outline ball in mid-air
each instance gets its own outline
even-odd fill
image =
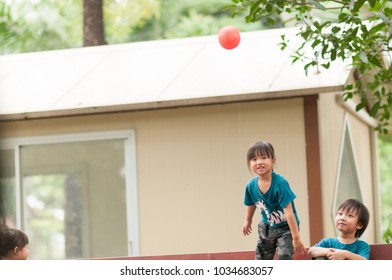
[[[218,33],[218,39],[221,46],[226,49],[232,49],[236,48],[239,44],[241,39],[239,29],[233,26],[224,26]]]

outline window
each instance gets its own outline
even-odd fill
[[[138,237],[137,204],[134,136],[133,131],[115,131],[115,132],[68,135],[22,139],[13,139],[1,142],[0,163],[0,176],[1,204],[6,214],[8,225],[23,229],[30,238],[30,259],[69,259],[134,255],[138,254]]]
[[[337,179],[335,187],[335,195],[334,204],[332,208],[332,216],[334,221],[337,209],[343,201],[350,198],[355,199],[362,201],[360,182],[358,174],[358,170],[356,162],[355,155],[351,138],[348,121],[346,116],[344,121],[342,137],[340,153],[339,158],[337,175]]]

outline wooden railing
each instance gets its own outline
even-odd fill
[[[231,252],[209,253],[183,254],[168,255],[164,255],[136,256],[112,257],[108,258],[96,258],[94,259],[109,260],[255,260],[255,251],[241,251],[239,252]],[[372,244],[370,253],[370,260],[392,260],[392,244]],[[298,255],[297,254],[294,256],[294,260],[311,260],[311,258],[308,254]]]

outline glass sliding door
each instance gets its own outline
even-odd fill
[[[30,259],[68,259],[121,256],[129,255],[129,244],[137,244],[137,240],[133,240],[129,232],[129,222],[137,230],[137,221],[132,221],[133,214],[129,216],[129,209],[137,209],[126,204],[135,202],[135,198],[130,199],[130,190],[136,186],[129,186],[129,182],[135,181],[126,178],[131,173],[127,171],[127,146],[129,139],[104,137],[104,139],[95,139],[90,135],[86,141],[76,136],[64,142],[59,139],[46,139],[45,143],[24,144],[18,146],[19,161],[21,226],[30,238]],[[12,176],[2,176],[2,187],[8,190],[3,196],[14,197],[15,202],[16,191],[12,192],[15,187],[11,187]],[[3,187],[7,182],[3,180],[8,180],[8,188]],[[6,204],[10,210],[15,206]],[[0,157],[5,158],[5,150]]]

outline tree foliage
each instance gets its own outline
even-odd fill
[[[246,12],[245,22],[256,22],[262,19],[271,24],[275,24],[275,15],[287,16],[299,26],[299,31],[297,35],[303,39],[303,44],[294,52],[293,61],[301,60],[306,62],[304,70],[308,71],[310,67],[323,67],[328,69],[331,63],[338,59],[352,63],[356,70],[356,82],[345,87],[344,99],[358,98],[357,111],[366,108],[370,115],[378,120],[377,130],[382,133],[388,133],[387,127],[391,119],[392,97],[392,78],[391,57],[392,45],[391,41],[392,35],[392,1],[384,0],[338,0],[334,1],[312,0],[233,0],[228,7],[233,17],[240,13]],[[304,50],[310,47],[313,51],[313,57],[306,57]],[[282,49],[287,48],[289,43],[283,38]]]
[[[241,18],[233,18],[224,8],[227,4],[227,0],[102,0],[105,40],[109,44],[115,44],[151,40],[209,35],[216,34],[223,25],[237,25],[241,31],[246,31],[266,28],[266,23],[262,21],[248,25]],[[9,7],[10,18],[3,21],[0,15],[0,22],[7,24],[9,30],[13,35],[1,44],[0,54],[40,51],[81,47],[83,46],[83,0],[73,0],[61,1],[55,0],[8,0],[13,2]],[[280,26],[279,17],[276,17],[276,24]]]
[[[0,1],[0,45],[4,44],[4,42],[8,39],[14,35],[11,31],[9,26],[12,19],[10,15],[10,6],[7,5],[4,1]]]
[[[82,45],[82,1],[78,0],[59,1],[55,0],[38,0],[34,1],[26,0],[13,0],[9,8],[10,19],[7,22],[9,29],[13,36],[9,37],[1,45],[1,54],[28,52],[69,48]]]

